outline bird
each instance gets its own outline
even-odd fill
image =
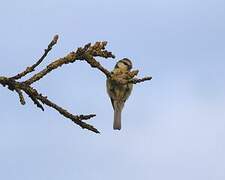
[[[130,59],[126,58],[123,58],[117,62],[112,72],[111,73],[111,77],[107,78],[106,82],[107,92],[110,98],[114,112],[114,116],[113,129],[116,130],[120,130],[121,128],[121,114],[125,103],[128,98],[132,92],[133,84],[129,83],[125,84],[120,84],[113,79],[112,77],[114,77],[116,79],[129,79],[129,77],[127,74],[131,71],[132,67],[132,63]]]

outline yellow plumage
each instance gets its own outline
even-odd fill
[[[113,128],[116,129],[120,130],[121,128],[121,113],[124,106],[125,101],[127,100],[131,93],[133,85],[131,84],[127,84],[123,85],[118,83],[113,79],[129,79],[129,77],[128,73],[130,70],[130,69],[127,64],[123,63],[123,62],[121,59],[116,65],[114,69],[111,74],[112,74],[112,77],[107,79],[106,83],[108,95],[109,95],[111,100],[114,111],[114,123]],[[129,63],[131,63],[130,60]]]

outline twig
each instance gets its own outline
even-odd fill
[[[150,80],[152,79],[152,77],[148,77],[140,78],[141,79],[137,78],[133,78],[140,72],[138,70],[135,70],[128,72],[124,74],[113,74],[113,72],[109,78],[111,78],[111,80],[118,84],[124,85],[130,83],[135,84]]]
[[[135,84],[140,83],[146,81],[148,81],[152,79],[152,77],[145,77],[140,79],[136,78],[129,80],[129,83]]]
[[[26,68],[26,70],[20,73],[15,76],[11,77],[12,79],[16,80],[21,78],[28,74],[28,73],[33,72],[38,65],[41,64],[41,63],[47,55],[51,50],[53,46],[57,43],[58,39],[58,35],[55,35],[53,38],[53,39],[49,44],[47,48],[47,49],[44,50],[44,54],[42,56],[36,63],[31,66]]]
[[[65,117],[70,119],[75,123],[84,129],[87,129],[96,133],[100,133],[95,127],[84,122],[81,120],[86,120],[91,118],[97,115],[92,114],[90,115],[84,115],[76,116],[70,113],[66,110],[52,102],[46,97],[45,97],[40,94],[39,95],[36,91],[35,95],[36,93],[36,98],[42,102],[44,104],[48,105],[48,106],[53,108],[59,112],[59,113]]]
[[[74,52],[69,53],[69,54],[62,58],[60,58],[51,63],[44,69],[27,80],[26,79],[25,83],[30,85],[35,82],[39,80],[49,73],[53,70],[58,68],[66,64],[73,63],[77,60],[84,60],[89,63],[92,67],[97,68],[101,71],[107,76],[111,75],[110,74],[110,72],[108,70],[101,66],[101,64],[94,59],[94,57],[115,58],[115,57],[112,53],[105,50],[104,50],[107,43],[104,40],[103,42],[99,42],[95,43],[92,47],[90,43],[84,46],[84,48],[79,48]]]
[[[39,80],[49,73],[53,70],[56,69],[61,66],[65,64],[72,63],[76,60],[76,54],[73,52],[70,53],[66,56],[64,58],[60,58],[51,63],[44,69],[38,73],[34,75],[30,78],[28,80],[24,81],[26,84],[30,85],[35,82]]]
[[[81,127],[85,129],[87,129],[96,133],[100,133],[95,127],[84,122],[81,120],[87,120],[95,116],[94,114],[86,115],[81,115],[77,116],[70,113],[66,110],[56,104],[52,102],[46,97],[39,93],[38,92],[36,89],[27,84],[22,82],[18,82],[9,78],[2,76],[0,76],[0,84],[3,84],[1,85],[6,86],[12,91],[16,90],[17,91],[24,91],[32,100],[37,106],[43,110],[44,109],[42,105],[39,103],[41,102],[46,105],[54,109],[59,112],[59,113],[65,117],[70,119],[75,123]]]
[[[22,91],[18,89],[15,89],[19,96],[20,103],[23,105],[27,104],[26,103],[24,98],[23,95]]]
[[[97,61],[96,61],[94,57],[88,54],[85,54],[84,58],[85,60],[91,67],[96,68],[98,69],[106,75],[106,77],[110,77],[111,75],[111,73],[106,69]]]
[[[35,105],[43,111],[44,111],[44,108],[38,100],[36,93],[37,93],[35,89],[32,89],[32,88],[26,85],[24,86],[27,86],[27,87],[22,90],[31,98],[31,99]]]
[[[14,91],[14,90],[19,94],[20,103],[24,105],[25,103],[23,92],[28,95],[37,107],[44,111],[44,108],[42,104],[46,105],[54,109],[58,112],[65,117],[71,119],[75,123],[81,127],[87,129],[96,133],[100,132],[93,126],[84,122],[84,121],[96,116],[95,114],[83,115],[74,115],[69,112],[65,109],[61,107],[49,100],[47,96],[44,96],[38,92],[35,88],[31,87],[31,84],[39,80],[52,71],[66,64],[72,63],[78,60],[82,61],[86,61],[90,66],[99,70],[108,78],[110,78],[121,84],[133,83],[134,84],[142,82],[153,79],[150,77],[146,77],[139,79],[134,77],[138,74],[138,70],[131,71],[123,76],[119,77],[114,77],[114,75],[102,66],[94,57],[112,58],[116,58],[113,54],[105,49],[107,42],[105,41],[101,42],[97,42],[94,44],[89,43],[82,47],[81,47],[65,56],[54,61],[41,71],[35,74],[30,78],[22,82],[18,82],[17,80],[25,76],[29,73],[35,70],[35,69],[44,59],[51,50],[53,46],[57,43],[58,35],[56,35],[50,43],[41,58],[34,64],[15,76],[8,78],[9,77],[0,76],[0,84],[4,86],[8,87],[9,90]]]

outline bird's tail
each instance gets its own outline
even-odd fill
[[[114,118],[113,129],[116,130],[120,130],[121,128],[121,114],[123,107],[124,103],[120,103],[116,102],[114,105]]]

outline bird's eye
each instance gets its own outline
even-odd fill
[[[129,67],[130,65],[128,62],[124,61],[123,62],[124,64]]]
[[[132,67],[130,63],[125,61],[123,61],[123,64],[127,66],[127,67],[129,71]]]

